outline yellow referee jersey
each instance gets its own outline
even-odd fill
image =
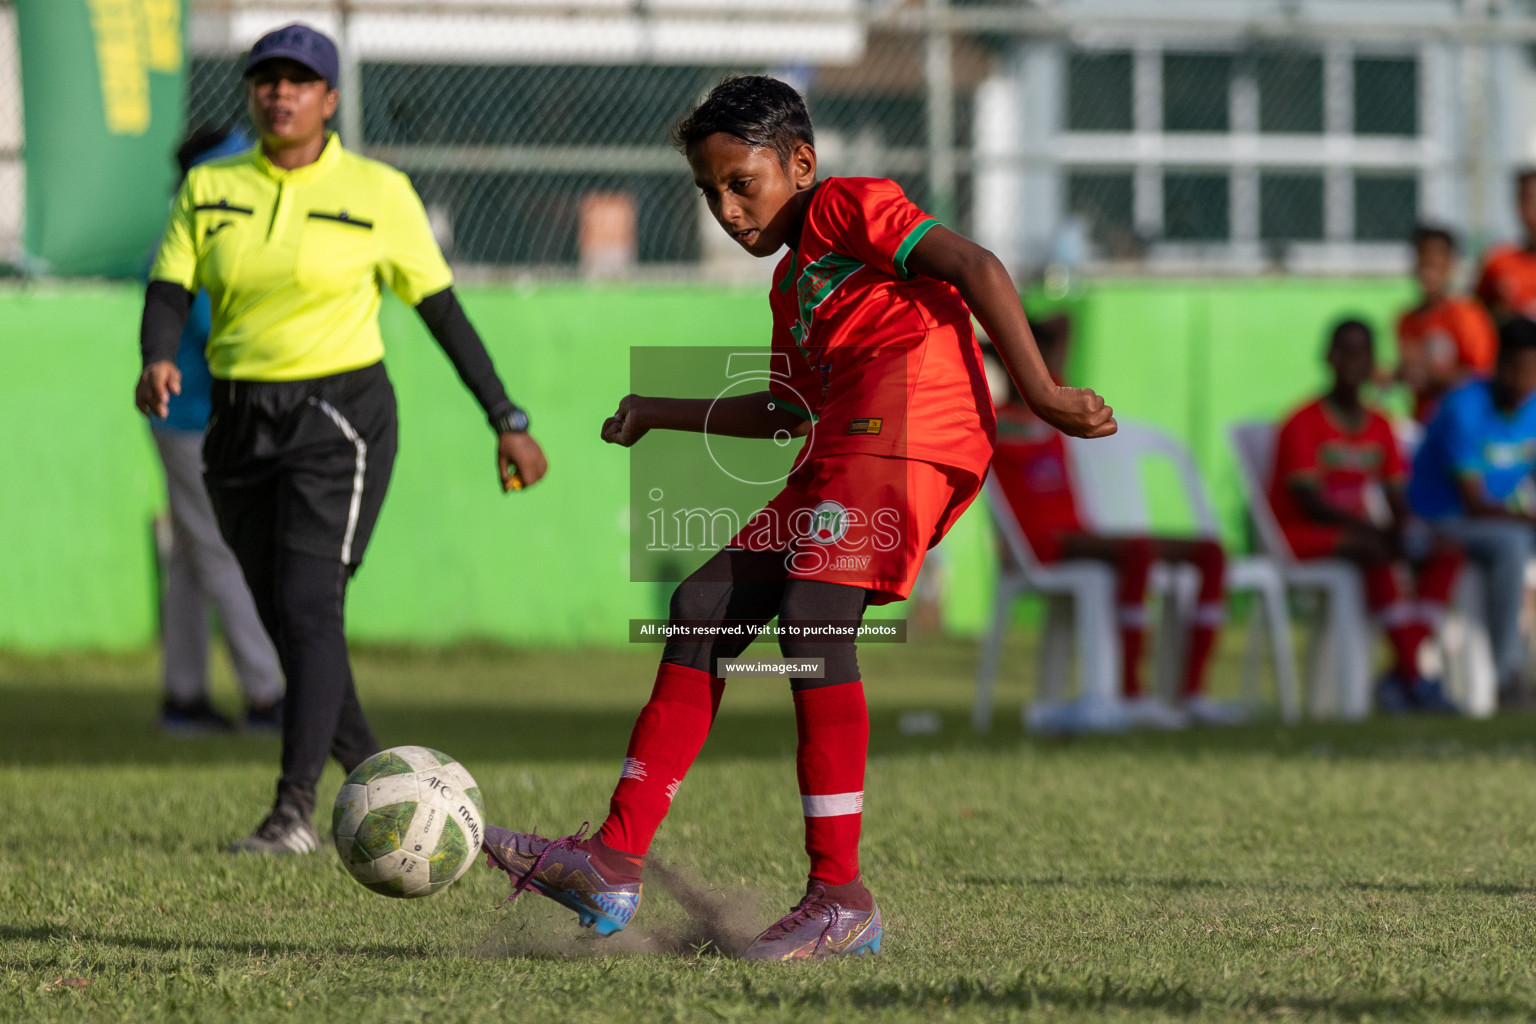
[[[403,172],[345,150],[331,133],[317,162],[289,171],[274,166],[257,146],[247,153],[192,168],[180,190],[150,277],[192,290],[206,289],[212,301],[212,326],[207,355],[213,376],[222,379],[277,381],[313,378],[370,365],[384,356],[377,318],[383,284],[410,306],[452,285],[452,275],[431,232],[423,205]]]

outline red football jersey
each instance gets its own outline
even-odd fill
[[[769,299],[773,315],[773,352],[789,357],[790,377],[770,383],[774,398],[812,417],[816,424],[808,457],[855,452],[928,461],[985,476],[997,425],[969,312],[955,288],[940,280],[913,276],[904,265],[908,253],[937,222],[908,200],[896,183],[885,179],[829,178],[819,183],[806,209],[798,246],[785,255],[775,271]]]
[[[1010,404],[997,409],[997,440],[992,472],[1025,536],[1037,557],[1049,563],[1059,557],[1062,538],[1067,534],[1085,532],[1072,488],[1063,435],[1038,418],[1027,406]]]
[[[1452,380],[1467,372],[1486,374],[1492,371],[1497,352],[1497,334],[1491,318],[1482,305],[1466,297],[1449,297],[1431,306],[1417,308],[1404,313],[1399,320],[1397,331],[1400,355],[1419,357],[1434,376],[1441,380]],[[1415,417],[1425,421],[1445,387],[1441,386],[1415,395]]]
[[[1486,255],[1484,267],[1476,289],[1477,297],[1490,307],[1504,307],[1514,314],[1530,318],[1536,317],[1536,251],[1522,247],[1506,245],[1493,247]]]
[[[1357,431],[1348,429],[1323,397],[1302,407],[1288,419],[1279,432],[1270,492],[1271,505],[1282,526],[1310,522],[1288,486],[1299,479],[1311,482],[1329,505],[1358,516],[1367,515],[1366,490],[1372,484],[1402,484],[1406,477],[1406,465],[1388,419],[1377,411],[1366,409],[1363,423]]]

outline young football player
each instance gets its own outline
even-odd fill
[[[805,896],[792,911],[761,934],[745,953],[749,959],[782,960],[878,952],[882,931],[881,915],[860,874],[858,852],[869,724],[853,636],[825,634],[827,627],[856,627],[867,605],[906,599],[927,549],[936,544],[978,493],[991,457],[995,420],[970,315],[982,322],[1023,394],[1044,421],[1077,437],[1103,436],[1116,429],[1111,411],[1094,392],[1054,384],[1033,342],[1015,286],[995,256],[928,217],[889,179],[818,177],[813,128],[801,97],[782,81],[755,76],[725,79],[674,130],[674,138],[713,217],[745,251],[766,258],[786,248],[769,290],[773,354],[792,368],[763,392],[715,400],[626,396],[602,428],[603,440],[628,447],[658,428],[710,433],[806,442],[783,490],[725,547],[675,589],[669,614],[674,621],[758,630],[777,615],[786,658],[822,660],[821,675],[790,679],[798,732],[797,765],[810,867]],[[520,890],[531,887],[575,910],[583,923],[606,935],[627,925],[640,901],[643,864],[654,834],[709,732],[725,686],[716,660],[739,655],[750,641],[722,633],[719,639],[674,638],[665,648],[650,699],[638,716],[606,820],[596,835],[553,839],[490,827],[484,848]]]
[[[1422,225],[1414,231],[1415,276],[1420,288],[1420,303],[1400,316],[1397,327],[1399,361],[1396,376],[1413,393],[1415,419],[1426,423],[1440,397],[1472,375],[1485,375],[1492,371],[1497,348],[1496,329],[1486,309],[1472,298],[1451,293],[1450,285],[1456,269],[1458,250],[1456,238],[1449,230]]]
[[[1203,684],[1225,614],[1225,553],[1215,540],[1161,536],[1117,536],[1089,531],[1079,508],[1063,436],[1036,416],[1012,386],[1008,398],[997,408],[998,432],[992,472],[1035,556],[1046,563],[1067,559],[1089,559],[1114,565],[1117,577],[1117,617],[1122,653],[1122,689],[1131,723],[1151,728],[1178,729],[1190,724],[1229,725],[1241,721],[1240,710],[1205,698]],[[1185,562],[1195,567],[1201,579],[1196,611],[1187,639],[1185,671],[1177,708],[1143,691],[1140,663],[1147,628],[1146,593],[1154,561]],[[1038,347],[1053,379],[1061,383],[1070,343],[1071,321],[1057,316],[1034,326]]]
[[[1286,420],[1278,436],[1270,495],[1271,505],[1295,557],[1299,559],[1338,558],[1356,563],[1363,572],[1367,603],[1391,642],[1394,663],[1377,688],[1378,705],[1387,712],[1456,713],[1456,709],[1443,695],[1439,683],[1420,676],[1417,651],[1442,616],[1461,562],[1460,550],[1443,542],[1427,551],[1411,566],[1405,555],[1405,534],[1411,520],[1404,489],[1408,470],[1387,417],[1361,402],[1361,390],[1375,370],[1372,329],[1359,320],[1344,320],[1333,329],[1326,355],[1334,377],[1330,391],[1300,408]],[[1371,490],[1380,489],[1390,520],[1382,526],[1372,517]]]

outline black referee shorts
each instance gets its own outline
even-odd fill
[[[225,538],[237,552],[282,548],[337,561],[353,569],[360,564],[382,506],[397,450],[397,415],[394,391],[381,361],[364,368],[313,379],[282,382],[214,381],[210,421],[203,447],[205,481]]]

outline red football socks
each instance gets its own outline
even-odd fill
[[[1418,677],[1418,650],[1431,631],[1424,609],[1439,610],[1454,581],[1460,559],[1454,554],[1434,556],[1418,575],[1419,601],[1415,601],[1411,592],[1405,593],[1394,564],[1388,563],[1368,567],[1364,571],[1367,602],[1387,636],[1393,649],[1393,671],[1410,686]]]
[[[1202,693],[1206,673],[1225,617],[1225,554],[1220,544],[1214,541],[1200,541],[1197,546],[1193,563],[1200,575],[1200,585],[1195,612],[1188,637],[1185,672],[1181,696],[1189,698]]]
[[[1418,654],[1421,644],[1429,636],[1430,630],[1420,621],[1417,620],[1389,628],[1386,632],[1393,651],[1393,670],[1407,685],[1412,686],[1419,676],[1418,667]]]
[[[862,911],[872,911],[875,906],[873,895],[859,878],[840,886],[826,886],[823,894],[824,898],[847,909]]]
[[[635,857],[646,855],[655,833],[667,813],[677,789],[705,742],[723,693],[724,681],[703,671],[667,663],[660,664],[652,694],[636,721],[624,761],[621,778],[611,798],[609,814],[597,836],[612,850]]]
[[[631,884],[641,881],[644,857],[625,853],[608,846],[600,834],[592,836],[583,842],[582,847],[587,853],[592,864],[597,867],[606,881],[615,884]]]
[[[1151,543],[1144,538],[1128,538],[1121,544],[1116,566],[1117,582],[1117,618],[1122,654],[1122,693],[1127,698],[1134,699],[1142,694],[1140,662],[1144,646],[1147,623],[1145,599],[1154,553]]]
[[[862,815],[864,779],[869,735],[868,715],[862,682],[857,681],[794,692],[798,738],[797,767],[805,824],[805,846],[810,859],[809,877],[829,887],[847,885],[859,877],[858,848]]]

